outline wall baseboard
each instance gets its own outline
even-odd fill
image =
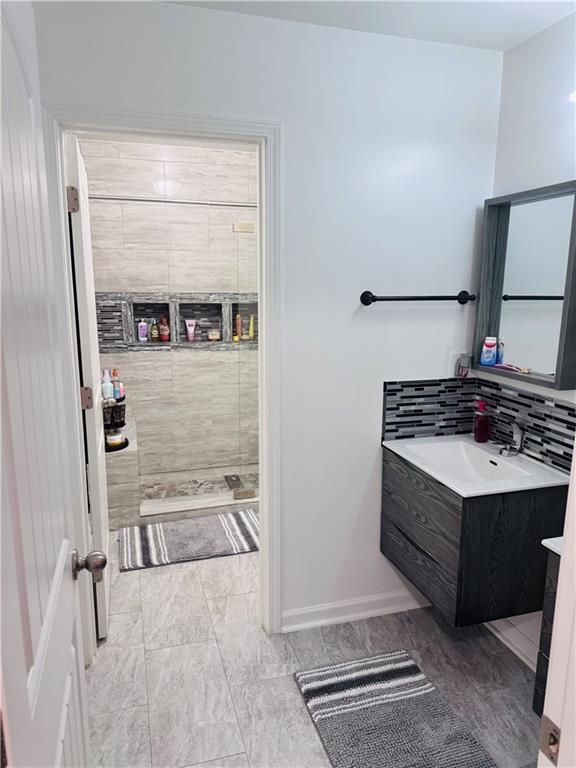
[[[505,645],[512,651],[528,666],[534,671],[536,670],[538,652],[539,648],[533,641],[528,638],[511,622],[507,619],[503,619],[492,622],[489,622],[484,625]]]
[[[419,600],[406,591],[401,591],[317,605],[299,609],[286,610],[282,614],[282,632],[288,632],[341,623],[410,610],[427,606],[429,603],[423,600]]]

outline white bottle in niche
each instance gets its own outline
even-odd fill
[[[137,328],[138,332],[138,342],[144,342],[148,341],[148,323],[142,319],[138,324]]]

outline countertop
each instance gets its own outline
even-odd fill
[[[563,536],[561,537],[550,538],[542,540],[542,545],[551,551],[561,556],[563,547]]]

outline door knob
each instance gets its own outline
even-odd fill
[[[83,558],[79,556],[78,552],[75,548],[72,552],[72,569],[74,581],[78,578],[78,573],[84,569],[88,571],[92,574],[92,578],[94,582],[99,582],[103,580],[103,571],[107,564],[107,557],[102,551],[92,551]]]

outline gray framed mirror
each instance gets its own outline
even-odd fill
[[[483,239],[480,284],[477,308],[473,368],[509,378],[525,380],[556,389],[576,389],[576,180],[564,183],[486,200],[484,208]],[[496,337],[498,358],[495,365],[480,365],[482,350],[486,337]]]

